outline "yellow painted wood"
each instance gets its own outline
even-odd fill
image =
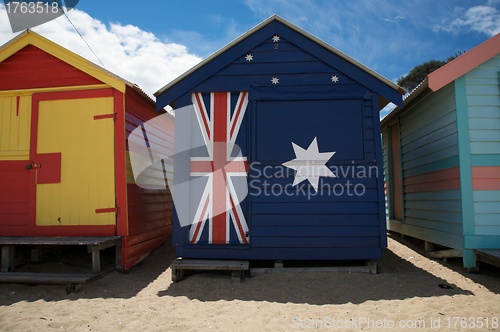
[[[29,160],[30,133],[31,115],[31,96],[20,96],[19,105],[19,112],[17,112],[17,98],[14,94],[10,96],[0,96],[0,160]]]
[[[123,93],[125,92],[126,86],[126,81],[98,66],[78,55],[30,30],[28,30],[6,44],[0,49],[0,62],[6,59],[28,45],[33,45],[39,48],[82,71],[109,85]]]
[[[79,91],[84,90],[101,89],[110,88],[111,86],[104,84],[97,84],[95,85],[90,85],[68,86],[57,87],[43,88],[26,89],[18,90],[10,90],[0,91],[0,96],[23,95],[30,96],[36,93],[56,92],[71,91]]]
[[[62,156],[61,183],[55,184],[38,184],[36,189],[37,199],[36,223],[38,226],[55,225],[112,225],[116,223],[116,217],[114,213],[95,213],[95,209],[110,208],[115,207],[114,145],[113,119],[106,119],[94,120],[94,116],[113,113],[113,101],[112,97],[73,100],[41,101],[39,107],[39,115],[37,153],[49,153],[60,152]]]

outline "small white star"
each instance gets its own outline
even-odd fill
[[[279,84],[279,78],[275,77],[273,77],[271,81],[272,81],[272,84]]]
[[[278,35],[274,35],[272,38],[273,43],[278,43],[280,41],[280,37]]]
[[[336,177],[335,175],[326,165],[327,161],[337,152],[326,152],[320,153],[318,147],[317,138],[315,137],[307,149],[307,150],[292,142],[292,145],[296,158],[282,164],[284,166],[295,170],[296,172],[293,184],[294,186],[306,180],[309,182],[315,191],[318,189],[319,177]]]
[[[251,54],[247,54],[245,57],[246,61],[252,61],[253,59],[253,55]]]
[[[336,83],[339,82],[339,77],[336,75],[332,75],[331,80],[332,83]]]

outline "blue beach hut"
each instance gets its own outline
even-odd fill
[[[176,153],[174,157],[174,182],[185,189],[179,194],[174,189],[175,219],[173,227],[173,242],[178,257],[190,258],[263,260],[379,260],[387,244],[382,171],[382,155],[378,111],[391,102],[401,106],[403,89],[344,54],[277,16],[272,16],[161,89],[156,93],[158,109],[171,105],[176,111]],[[181,144],[188,144],[189,148],[177,149]]]

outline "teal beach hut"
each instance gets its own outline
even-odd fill
[[[389,230],[453,249],[462,254],[464,267],[472,268],[483,253],[500,249],[500,33],[430,74],[404,101],[404,107],[397,107],[381,121],[386,192]]]

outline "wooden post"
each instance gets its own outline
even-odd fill
[[[430,252],[434,251],[435,247],[434,249],[434,243],[427,241],[425,241],[424,244],[424,248],[425,252]]]
[[[14,270],[15,262],[14,257],[15,253],[14,246],[12,245],[3,245],[2,247],[1,268],[1,272],[5,272],[12,271]]]
[[[31,253],[31,261],[35,263],[41,263],[42,259],[42,251],[41,247],[37,246],[36,246],[32,248]]]

